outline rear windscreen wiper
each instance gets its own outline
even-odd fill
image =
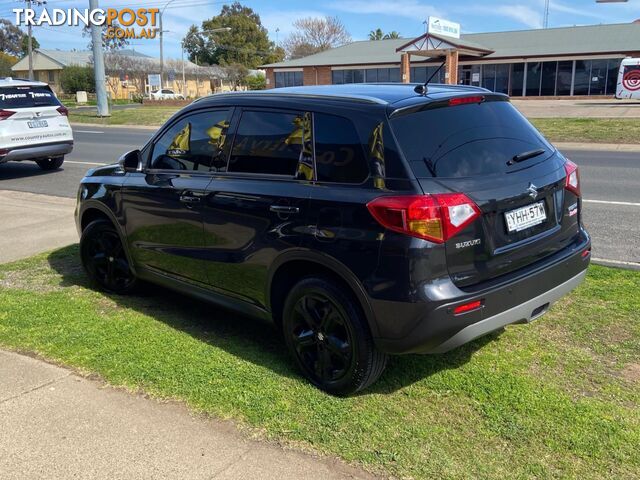
[[[507,162],[507,165],[511,165],[536,157],[545,153],[547,151],[544,149],[538,149],[534,150],[525,152],[515,155],[512,159]]]

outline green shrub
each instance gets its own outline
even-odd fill
[[[93,68],[88,66],[87,67],[77,66],[68,66],[63,69],[60,80],[62,89],[68,94],[74,94],[78,91],[86,91],[91,93],[95,92],[95,85]]]
[[[253,75],[247,75],[245,78],[243,83],[246,85],[249,90],[262,90],[266,89],[266,77],[262,74],[257,74]]]

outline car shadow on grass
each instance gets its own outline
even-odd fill
[[[279,375],[295,378],[302,378],[288,353],[282,337],[273,325],[184,295],[156,285],[143,284],[135,295],[125,296],[102,293],[119,307],[133,310],[162,322],[174,329],[187,333],[194,338],[257,365],[268,368]],[[438,355],[407,355],[391,357],[388,367],[379,381],[359,395],[392,393],[439,372],[460,367],[467,363],[475,352],[498,337],[498,332],[481,338],[449,353]],[[77,244],[51,252],[47,258],[49,265],[59,276],[59,286],[65,288],[77,287],[96,290],[81,267]]]

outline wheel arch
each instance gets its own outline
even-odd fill
[[[362,284],[353,272],[341,262],[330,256],[307,250],[294,250],[281,254],[273,263],[268,277],[266,297],[268,309],[271,313],[274,323],[279,324],[286,295],[293,285],[302,278],[313,275],[326,276],[335,279],[346,287],[353,295],[361,307],[373,336],[377,336],[378,328],[374,313],[367,294]]]
[[[78,226],[80,235],[89,224],[95,220],[104,219],[110,222],[114,227],[119,237],[132,270],[136,273],[135,264],[130,253],[126,235],[121,225],[112,211],[102,203],[94,201],[87,201],[83,203],[78,216]]]

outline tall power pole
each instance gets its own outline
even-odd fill
[[[32,33],[32,27],[30,22],[28,25],[28,54],[29,80],[34,80],[33,64]],[[31,0],[27,0],[27,8],[32,9]]]
[[[102,27],[98,25],[92,24],[91,29],[92,49],[93,55],[94,69],[95,85],[97,100],[97,115],[100,117],[106,117],[110,116],[106,89],[104,60],[102,38]],[[98,8],[98,0],[89,0],[89,9],[93,10]]]
[[[33,46],[32,37],[33,39],[32,30],[32,26],[29,22],[27,26],[28,38],[28,58],[29,76],[29,80],[34,80],[33,61]],[[46,4],[46,0],[21,0],[26,2],[27,9],[31,10],[33,6],[32,3],[37,6],[41,6]]]

